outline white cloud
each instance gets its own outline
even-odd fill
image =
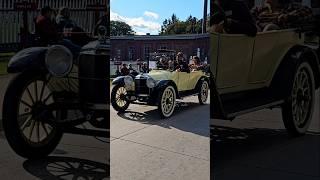
[[[156,13],[149,11],[145,11],[144,14],[144,16],[149,17],[154,19],[158,19],[159,17],[160,16]]]
[[[145,33],[157,34],[161,30],[161,26],[158,22],[150,20],[147,20],[143,17],[128,17],[122,16],[116,13],[111,10],[110,12],[110,16],[111,20],[117,21],[121,21],[126,23],[130,25],[137,34],[147,34]]]

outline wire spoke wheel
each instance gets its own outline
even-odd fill
[[[205,102],[208,100],[209,90],[209,85],[207,81],[202,81],[198,97],[200,105],[201,104],[207,103]]]
[[[289,97],[285,102],[282,107],[282,113],[284,124],[289,134],[296,136],[302,135],[306,133],[308,129],[311,122],[314,110],[315,100],[315,83],[313,71],[309,63],[307,62],[302,62],[298,67],[295,72],[294,79],[292,79],[292,85],[290,91],[291,93]]]
[[[10,82],[6,91],[3,102],[4,106],[3,111],[3,127],[5,134],[7,140],[12,149],[19,155],[25,158],[32,159],[36,159],[45,157],[53,151],[61,140],[63,133],[60,128],[56,126],[57,115],[61,113],[57,110],[51,110],[48,106],[54,103],[54,98],[52,93],[48,86],[48,77],[45,73],[38,71],[24,71],[24,72],[17,74]]]
[[[113,87],[111,94],[111,103],[114,109],[119,112],[123,112],[129,107],[130,103],[128,99],[127,98],[127,91],[125,87],[121,85],[117,85]]]
[[[171,86],[169,86],[163,90],[159,95],[160,95],[159,104],[159,108],[161,116],[162,117],[166,118],[170,117],[173,113],[175,108],[176,102],[176,94],[174,88]]]
[[[20,99],[20,102],[17,111],[17,118],[21,133],[26,140],[32,145],[38,145],[47,143],[54,135],[54,128],[52,124],[48,123],[50,119],[56,119],[56,112],[52,112],[47,109],[47,106],[54,102],[51,91],[47,86],[46,81],[40,80],[36,80],[27,85]]]
[[[306,69],[302,68],[297,74],[294,84],[292,94],[292,109],[294,117],[295,124],[299,127],[303,127],[306,123],[309,112],[309,107],[311,107],[312,103],[312,95],[311,82],[310,75],[308,75],[308,71]]]

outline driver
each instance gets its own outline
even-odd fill
[[[252,16],[248,7],[244,1],[242,0],[215,0],[214,4],[212,8],[213,12],[211,18],[211,25],[212,31],[216,32],[221,33],[225,32],[231,34],[245,34],[252,37],[256,36],[257,32],[257,29],[255,21]]]
[[[189,68],[188,64],[184,58],[183,53],[181,52],[179,52],[176,57],[175,68],[176,71],[181,72],[188,72],[188,73],[190,72],[190,68]]]

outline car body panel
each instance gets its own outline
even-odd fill
[[[258,89],[270,86],[274,75],[281,62],[292,47],[296,45],[303,45],[304,39],[303,33],[301,37],[292,29],[287,30],[273,31],[268,32],[258,33],[256,37],[249,37],[245,35],[224,34],[212,33],[211,36],[211,51],[212,57],[210,65],[211,65],[212,72],[215,78],[217,89],[220,94],[224,94],[250,90]],[[233,53],[229,53],[231,49]]]

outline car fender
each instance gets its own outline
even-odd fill
[[[197,83],[195,89],[196,90],[198,90],[199,89],[201,84],[199,84],[203,81],[207,81],[210,88],[210,81],[209,77],[205,76],[203,76],[201,77],[200,78]]]
[[[319,59],[315,51],[308,47],[300,45],[298,45],[290,49],[284,57],[281,62],[278,66],[274,75],[271,83],[271,87],[275,87],[277,89],[278,86],[283,88],[280,89],[286,89],[283,85],[283,81],[290,79],[294,76],[294,72],[287,72],[289,71],[293,71],[296,67],[301,61],[305,60],[310,63],[311,66],[313,70],[317,89],[320,85],[320,68]]]
[[[20,51],[12,57],[9,61],[7,69],[8,73],[15,73],[22,72],[28,69],[32,69],[43,68],[45,67],[44,63],[45,55],[46,51],[47,53],[48,48],[44,47],[34,47],[30,48],[27,48],[23,50]]]
[[[119,85],[124,85],[124,80],[125,76],[118,76],[120,77],[116,77],[112,82],[112,85],[116,85],[121,84]]]
[[[173,86],[176,92],[177,98],[180,98],[179,93],[177,86],[174,81],[170,80],[160,80],[156,85],[155,89],[154,87],[154,92],[159,92],[159,90],[161,90],[163,88],[168,86],[169,85]]]

